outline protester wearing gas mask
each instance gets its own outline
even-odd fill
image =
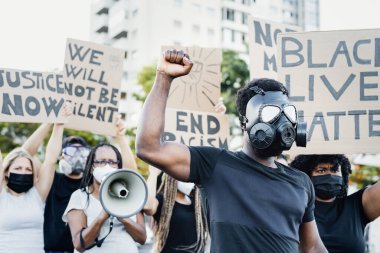
[[[78,136],[69,136],[63,140],[62,153],[58,166],[58,171],[55,175],[53,185],[47,201],[45,210],[44,233],[45,253],[64,253],[73,252],[74,248],[72,241],[70,230],[66,223],[62,221],[62,216],[69,202],[72,193],[79,189],[88,155],[91,149],[83,138]],[[129,145],[128,140],[125,134],[126,129],[121,119],[120,115],[118,115],[115,122],[116,132],[115,141],[119,144],[123,158],[123,167],[137,170],[137,165]]]
[[[319,232],[323,242],[330,253],[338,252],[357,253],[365,252],[365,248],[364,231],[366,224],[374,220],[380,216],[380,181],[368,188],[362,189],[348,196],[347,195],[349,176],[351,172],[351,166],[347,157],[343,155],[298,155],[290,165],[308,174],[313,183],[316,195],[315,208],[315,216]]]
[[[210,222],[211,252],[327,252],[320,239],[313,213],[315,197],[312,184],[306,175],[274,161],[283,150],[288,150],[294,142],[301,146],[306,146],[306,127],[298,122],[296,108],[290,105],[286,90],[281,83],[270,79],[258,79],[247,84],[237,95],[237,105],[244,134],[243,151],[236,152],[210,147],[195,147],[167,141],[161,139],[164,130],[165,108],[171,84],[174,78],[188,74],[193,64],[183,51],[168,50],[163,55],[157,67],[155,83],[144,105],[136,141],[137,156],[160,169],[179,181],[193,182],[201,186],[202,197],[206,198]],[[273,107],[266,108],[269,104]]]
[[[141,244],[145,244],[146,236],[145,227],[143,214],[140,212],[129,218],[118,218],[113,221],[103,207],[99,200],[99,193],[101,182],[106,175],[121,168],[123,163],[121,154],[114,145],[106,144],[99,144],[93,148],[88,156],[80,188],[73,193],[71,197],[68,205],[62,217],[63,221],[68,222],[72,237],[75,252],[110,252],[117,253],[126,252],[137,253],[138,249],[135,241]]]

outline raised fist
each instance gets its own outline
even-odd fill
[[[166,50],[163,54],[161,58],[157,67],[157,71],[158,71],[167,75],[174,78],[181,76],[187,75],[190,71],[194,63],[190,60],[188,55],[184,52],[181,50],[180,52],[174,49],[172,50]]]

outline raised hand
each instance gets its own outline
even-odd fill
[[[174,49],[172,50],[166,50],[163,54],[161,58],[157,67],[157,71],[158,71],[171,77],[174,78],[181,76],[187,75],[190,71],[194,63],[190,60],[188,55],[184,52],[182,50],[178,51]]]
[[[116,135],[117,139],[119,137],[124,137],[126,133],[126,128],[124,123],[121,117],[121,114],[118,114],[115,122],[116,130]]]
[[[220,97],[218,102],[214,107],[215,112],[222,114],[225,114],[226,110],[226,106],[225,106],[223,101],[223,97]]]

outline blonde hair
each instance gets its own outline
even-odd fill
[[[37,173],[34,165],[32,156],[25,150],[21,148],[16,148],[11,151],[11,152],[7,154],[3,161],[3,165],[2,178],[1,177],[3,187],[7,187],[7,180],[6,175],[8,172],[10,167],[15,160],[20,157],[23,157],[29,160],[31,164],[33,175],[34,180],[34,184],[36,183],[37,179],[38,173]]]
[[[158,224],[154,220],[154,227],[155,243],[154,247],[156,252],[161,252],[164,247],[169,233],[170,223],[176,196],[177,190],[177,180],[166,174],[164,174],[162,183],[157,192],[163,194],[163,202],[161,210],[161,215]],[[205,249],[206,241],[208,234],[208,230],[207,219],[205,210],[203,206],[200,192],[199,188],[195,186],[194,200],[195,212],[196,228],[197,240],[194,244],[190,245],[181,245],[179,248],[186,251],[193,252],[201,252]]]

